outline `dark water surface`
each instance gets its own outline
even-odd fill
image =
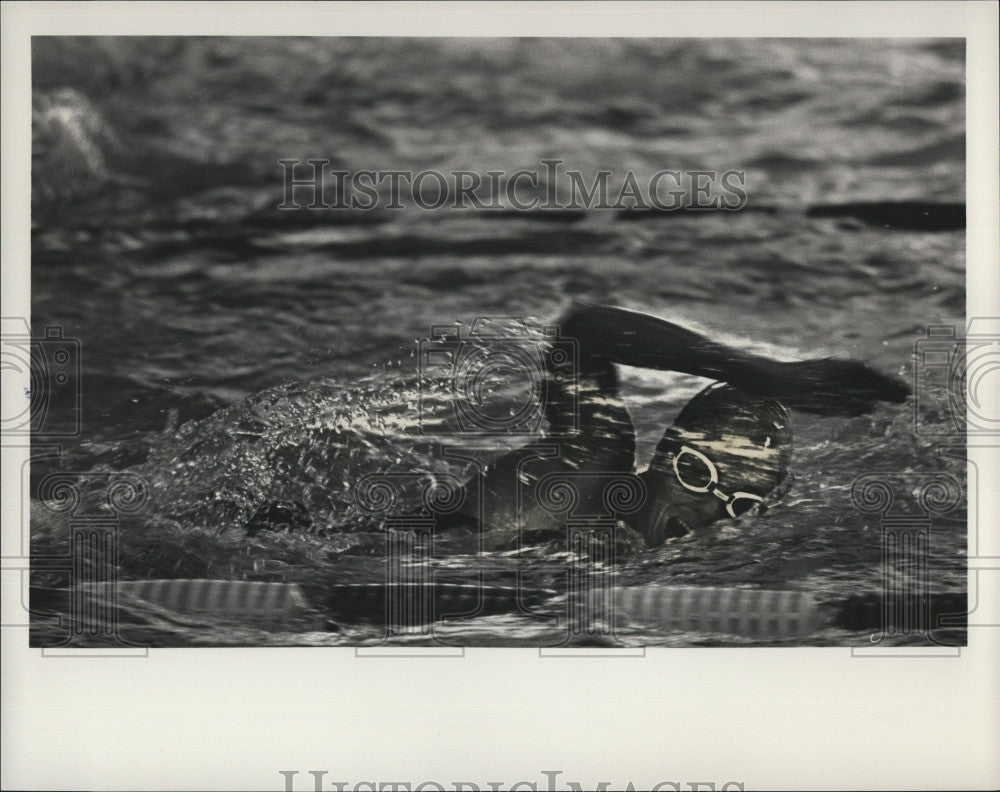
[[[917,41],[391,40],[252,39],[59,40],[34,39],[35,98],[92,114],[90,158],[67,156],[75,144],[36,123],[31,317],[35,331],[56,323],[83,343],[83,432],[58,462],[39,462],[33,471],[141,468],[162,500],[195,499],[193,483],[259,490],[279,476],[240,436],[240,423],[255,417],[290,439],[349,433],[363,438],[363,458],[374,470],[412,470],[422,449],[389,441],[414,429],[415,344],[432,326],[489,314],[553,319],[572,296],[648,311],[738,346],[781,358],[848,356],[913,382],[915,344],[928,324],[964,324],[964,232],[890,228],[849,218],[806,216],[818,202],[964,201],[964,57],[961,43]],[[925,474],[946,473],[965,482],[964,451],[953,457],[916,431],[909,402],[852,419],[793,415],[795,485],[779,505],[745,525],[720,524],[618,563],[617,583],[747,586],[811,592],[822,604],[882,591],[879,525],[851,504],[851,484],[863,473],[884,473],[904,482],[902,500],[911,499]],[[283,175],[277,160],[311,158],[353,169],[538,170],[541,159],[559,158],[569,170],[648,176],[662,169],[745,170],[748,211],[625,218],[609,210],[565,215],[408,209],[399,212],[279,211]],[[149,517],[123,525],[119,566],[125,579],[202,577],[299,582],[313,598],[334,582],[377,582],[385,572],[379,552],[343,535],[246,534],[209,510],[179,522],[152,501]],[[624,368],[624,395],[639,432],[638,459],[644,464],[663,428],[705,383],[692,377]],[[150,631],[143,638],[159,644],[348,644],[380,641],[381,626],[340,624],[340,632],[268,633],[216,626]],[[566,561],[553,547],[520,556],[505,552],[449,555],[434,562],[444,579],[510,585],[521,571],[540,587],[554,579],[531,569]],[[451,624],[437,633],[450,644],[559,644],[559,629],[524,616],[500,614]],[[966,592],[965,503],[932,525],[929,564],[932,595]],[[618,630],[628,642],[673,645],[741,642],[719,635],[658,630],[646,624]],[[302,488],[348,491],[358,472],[327,458]],[[830,626],[809,643],[858,644],[872,631]],[[39,518],[33,524],[33,551],[58,546],[58,530]],[[264,416],[248,396],[283,385],[281,408]],[[391,423],[361,426],[357,404],[380,407]],[[312,517],[327,528],[360,528],[335,509]],[[195,440],[204,443],[177,487],[178,458]],[[964,643],[964,630],[952,630],[943,638]]]

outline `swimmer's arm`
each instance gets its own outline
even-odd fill
[[[610,363],[681,372],[729,383],[750,392],[777,398],[790,408],[821,415],[856,415],[873,411],[878,401],[903,402],[910,393],[908,385],[897,378],[884,375],[855,360],[818,359],[789,363],[751,354],[719,343],[662,319],[619,308],[576,302],[559,324],[561,335],[578,340],[581,373],[600,372]]]

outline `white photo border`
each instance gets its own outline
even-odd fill
[[[958,656],[859,660],[847,649],[648,649],[643,656],[542,658],[535,649],[473,649],[439,658],[356,657],[353,649],[156,649],[143,658],[56,660],[27,647],[27,630],[3,629],[3,789],[285,789],[284,771],[296,770],[295,789],[313,789],[309,770],[326,770],[324,790],[336,782],[433,782],[441,785],[534,782],[540,790],[578,780],[586,789],[601,781],[645,790],[660,782],[744,785],[745,789],[974,789],[1000,786],[999,628],[969,626],[969,644]],[[993,2],[416,3],[6,3],[3,7],[2,58],[2,314],[30,315],[30,35],[183,35],[627,36],[962,37],[967,39],[967,317],[1000,315],[997,270],[1000,259],[997,9]],[[1000,561],[996,496],[980,492],[978,562],[969,548],[982,599],[999,599]],[[3,456],[4,557],[21,536],[19,471],[27,449],[4,445]],[[980,481],[1000,480],[997,448],[977,449]],[[19,596],[4,580],[3,598]]]

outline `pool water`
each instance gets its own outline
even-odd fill
[[[452,470],[418,434],[416,348],[436,326],[488,315],[554,319],[573,296],[650,312],[748,350],[781,358],[850,356],[910,382],[923,382],[915,347],[930,325],[965,325],[964,231],[905,229],[806,214],[818,202],[918,200],[953,204],[964,200],[964,54],[960,45],[937,41],[798,40],[467,40],[170,39],[115,41],[34,39],[34,91],[86,107],[108,130],[80,175],[60,167],[59,146],[36,128],[31,284],[33,330],[56,324],[82,344],[82,431],[55,457],[33,463],[34,485],[52,471],[135,471],[151,486],[147,508],[122,520],[117,574],[126,579],[207,578],[296,582],[321,609],[331,585],[384,580],[384,535],[351,509],[353,487],[365,472]],[[831,617],[806,642],[841,646],[869,641],[874,625],[836,617],[851,597],[879,599],[885,583],[879,516],[858,511],[850,498],[855,479],[871,473],[890,481],[902,512],[919,515],[918,490],[928,478],[945,475],[965,488],[964,439],[942,440],[948,409],[915,411],[913,400],[850,419],[793,414],[795,482],[783,499],[754,520],[718,524],[650,551],[630,552],[599,574],[616,585],[722,586],[808,592]],[[313,158],[351,169],[534,170],[548,157],[589,175],[601,169],[645,177],[664,169],[746,172],[746,211],[644,215],[639,220],[601,209],[573,212],[276,210],[283,197],[281,160]],[[560,590],[575,559],[556,543],[479,553],[445,537],[428,563],[439,580]],[[231,624],[136,627],[135,639],[158,645],[380,644],[385,625],[340,618],[282,633]],[[606,631],[567,638],[565,623],[524,613],[494,613],[393,637],[393,642],[541,646],[608,641]],[[638,462],[645,465],[664,427],[706,382],[684,375],[622,368],[623,394],[638,431]],[[960,606],[967,587],[965,491],[955,509],[932,517],[924,590],[932,600]],[[624,644],[687,645],[754,644],[767,640],[625,620],[615,630]],[[249,506],[275,498],[277,481],[284,500],[310,501],[312,530],[247,534],[239,524]],[[67,541],[63,526],[36,503],[32,513],[33,553],[56,552]],[[962,621],[933,632],[936,642],[965,643]],[[918,386],[926,404],[947,404],[939,384]],[[40,618],[32,642],[52,641],[59,630]],[[887,643],[927,643],[926,633],[887,635]],[[263,454],[261,436],[289,450],[276,457]],[[36,586],[61,584],[37,574]]]

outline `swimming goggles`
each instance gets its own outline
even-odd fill
[[[710,459],[700,452],[686,445],[673,457],[673,468],[678,481],[687,490],[700,493],[712,493],[723,502],[729,515],[734,518],[747,512],[757,504],[763,503],[763,498],[750,493],[739,491],[729,495],[721,491],[718,487],[719,476],[717,467]],[[708,476],[707,484],[691,483],[692,480],[697,481],[704,480],[706,471]]]

